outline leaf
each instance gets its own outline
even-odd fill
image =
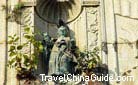
[[[15,38],[14,42],[16,42],[20,39],[19,38],[20,37]]]
[[[19,67],[16,68],[17,71],[21,71],[21,68]]]
[[[8,43],[8,44],[12,44],[13,42],[13,40],[9,40]]]
[[[23,30],[26,32],[24,36],[24,37],[26,40],[26,42],[21,44],[21,45],[16,44],[16,42],[21,38],[16,35],[16,34],[12,36],[9,36],[10,40],[11,38],[10,43],[14,45],[10,46],[10,50],[9,55],[14,57],[9,57],[13,59],[9,60],[9,66],[14,67],[16,70],[20,70],[20,68],[18,69],[15,68],[18,68],[20,64],[22,66],[21,69],[24,68],[27,70],[28,68],[28,70],[32,69],[36,69],[37,67],[38,59],[38,55],[40,50],[43,50],[43,47],[42,42],[38,41],[35,39],[35,35],[32,33],[30,28],[26,26],[27,27]],[[36,49],[37,53],[34,54],[34,53],[29,54],[31,53],[22,52],[18,51],[21,50],[25,47],[29,45],[30,45],[30,44],[34,46],[34,49]]]
[[[8,62],[11,67],[16,61],[16,58],[14,58],[8,61]]]
[[[23,47],[24,46],[21,45],[17,46],[17,50],[21,50]]]
[[[32,36],[28,35],[23,36],[28,39],[31,39],[31,37]]]
[[[36,65],[35,63],[34,68],[37,69],[37,64]]]
[[[24,54],[23,56],[25,59],[29,58],[27,57],[29,56]]]
[[[30,63],[29,64],[30,59],[28,58],[27,58],[24,60],[24,63],[27,67]]]
[[[9,56],[11,57],[16,55],[16,53],[14,52],[10,52]]]
[[[15,39],[11,36],[8,36],[8,38],[13,39]]]
[[[90,68],[90,70],[93,66],[93,62],[89,62],[91,63],[88,63],[88,68]]]
[[[29,40],[31,41],[29,42],[34,41],[34,36],[30,34],[26,34],[24,37]]]
[[[31,65],[28,65],[26,68],[28,71],[31,67]]]
[[[18,56],[16,56],[16,60],[17,62],[21,62],[21,58]]]
[[[16,10],[20,10],[24,5],[24,4],[20,2],[21,3],[16,4],[14,8]]]
[[[42,52],[43,50],[43,45],[39,45],[39,51]]]
[[[23,30],[28,33],[30,32],[30,28],[28,27],[27,27]]]
[[[10,50],[8,51],[12,51],[15,50],[15,46],[10,46]]]
[[[6,10],[7,6],[5,5],[0,6],[2,7],[2,10]]]

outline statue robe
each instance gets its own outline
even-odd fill
[[[76,63],[75,55],[74,57],[73,54],[72,54],[67,50],[69,50],[71,45],[70,44],[70,38],[68,37],[59,37],[55,43],[52,49],[50,57],[49,66],[49,70],[48,74],[51,75],[60,75],[64,74],[73,73],[73,72],[75,68],[74,67],[76,66],[73,66],[73,63]],[[61,53],[59,50],[58,44],[61,40],[65,40],[66,44],[67,44],[67,48],[65,52]]]

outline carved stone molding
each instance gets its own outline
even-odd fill
[[[33,11],[31,7],[27,7],[29,8],[25,8],[23,11],[21,18],[21,23],[22,25],[33,26]]]
[[[90,7],[91,8],[86,8],[86,13],[87,21],[86,19],[87,24],[87,28],[88,42],[88,49],[92,49],[93,47],[97,46],[98,40],[99,30],[98,25],[99,27],[98,14],[98,8],[94,8]]]

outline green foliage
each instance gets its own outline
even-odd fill
[[[8,10],[9,12],[6,17],[6,19],[10,20],[11,21],[17,21],[15,22],[20,23],[19,20],[20,22],[20,17],[22,14],[22,9],[25,7],[23,2],[19,2],[19,3],[15,5],[13,9],[11,9],[11,6],[2,5],[1,8],[2,6],[2,10]]]
[[[85,50],[84,52],[80,52],[79,54],[78,61],[78,69],[85,70],[90,70],[94,68],[99,64],[101,63],[100,56],[99,55],[99,51],[98,47],[96,47],[91,51],[89,51]]]
[[[21,3],[16,4],[14,8],[15,10],[19,10],[23,8],[24,7],[24,3],[20,2]]]
[[[11,7],[11,6],[2,5],[1,8],[2,6],[2,10],[8,10],[9,12],[7,15],[6,19],[10,20],[11,21],[17,21],[15,22],[19,23],[20,17],[22,14],[22,9],[25,7],[23,2],[20,2],[16,4],[12,10]]]
[[[2,5],[1,8],[2,6],[2,10],[6,10],[7,6],[6,8],[6,5]]]
[[[24,43],[18,44],[20,38],[15,34],[13,36],[9,36],[9,39],[8,44],[10,45],[9,49],[8,53],[9,51],[9,56],[8,65],[9,67],[14,68],[17,70],[18,74],[25,73],[23,72],[27,72],[31,73],[30,72],[35,70],[36,68],[37,70],[38,56],[41,51],[42,51],[43,47],[41,41],[37,41],[35,38],[35,34],[31,31],[30,27],[25,27],[24,30],[25,31],[24,35],[25,33],[24,38],[27,40]],[[33,50],[34,48],[35,52],[26,51],[29,47],[30,48],[31,45],[33,45]]]
[[[19,3],[14,6],[13,13],[16,14],[14,13],[20,14],[22,9],[23,7],[24,9],[24,4],[21,2]]]

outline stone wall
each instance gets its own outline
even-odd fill
[[[136,85],[137,83],[137,75],[134,75],[137,70],[138,69],[132,69],[132,68],[137,66],[138,64],[138,62],[136,58],[135,58],[137,55],[137,24],[138,26],[137,19],[137,5],[135,5],[138,1],[134,0],[106,0],[102,3],[104,3],[105,10],[104,10],[105,12],[104,16],[103,16],[105,20],[105,24],[104,24],[106,32],[105,36],[107,40],[105,41],[107,42],[108,54],[106,55],[107,59],[106,57],[107,60],[105,60],[109,67],[109,73],[114,75],[118,75],[122,76],[122,74],[129,70],[130,72],[128,75],[134,76],[135,81],[133,82],[126,82],[128,83],[121,82],[118,84],[122,85]],[[114,85],[118,83],[116,83],[114,82]]]
[[[95,46],[99,46],[101,49],[101,56],[103,64],[104,64],[108,65],[109,73],[110,75],[114,75],[115,77],[118,75],[123,75],[125,72],[126,74],[134,76],[135,80],[134,82],[119,82],[121,83],[113,82],[109,82],[113,85],[137,85],[138,83],[138,71],[137,64],[138,66],[138,61],[136,58],[138,55],[138,4],[137,6],[138,1],[136,0],[85,0],[81,0],[83,1],[81,5],[82,9],[80,15],[76,18],[67,24],[71,31],[71,37],[73,37],[76,39],[76,43],[78,47],[82,50],[87,49],[92,50]],[[12,69],[10,69],[6,67],[6,65],[8,57],[8,47],[7,43],[6,43],[8,39],[7,36],[10,35],[15,34],[15,33],[21,37],[19,44],[24,41],[25,41],[22,37],[24,34],[22,25],[18,24],[15,22],[10,22],[6,20],[7,14],[8,11],[4,10],[3,11],[1,10],[3,5],[7,5],[11,6],[12,9],[14,6],[18,1],[19,0],[10,0],[6,2],[8,0],[2,0],[0,4],[0,32],[1,36],[0,41],[0,63],[1,61],[0,68],[0,85],[18,85],[19,83],[16,79],[15,74],[17,73]],[[26,8],[22,11],[24,11],[24,13],[21,19],[22,23],[26,23],[24,24],[29,25],[35,26],[35,29],[31,29],[35,31],[35,32],[39,30],[41,32],[47,32],[51,37],[56,38],[57,27],[55,24],[47,22],[43,20],[34,12],[34,8],[35,4],[33,3],[30,4],[31,0],[28,0],[28,2],[26,2]],[[38,73],[42,73],[42,68],[40,64],[39,65],[40,69],[39,67]],[[37,36],[37,38],[41,40],[41,36]],[[32,49],[27,49],[30,50]]]
[[[1,37],[0,42],[0,53],[1,57],[0,62],[1,62],[0,67],[0,85],[19,85],[19,81],[16,78],[16,71],[13,69],[8,68],[7,66],[8,54],[8,50],[9,46],[7,42],[8,40],[8,36],[10,36],[16,34],[20,37],[20,39],[18,43],[19,44],[20,44],[25,41],[22,37],[24,35],[23,28],[24,28],[23,25],[27,25],[34,26],[34,11],[32,3],[31,6],[27,5],[27,6],[24,10],[23,8],[23,13],[19,21],[23,22],[21,23],[23,24],[20,24],[8,18],[9,14],[14,7],[19,1],[17,0],[3,0],[2,2],[1,0],[0,7],[0,25],[1,23],[0,30]],[[4,9],[3,9],[6,5],[8,8],[8,10]],[[30,47],[28,50],[30,51]]]
[[[7,11],[2,11],[2,7],[1,6],[4,4],[6,4],[6,1],[4,0],[2,0],[0,4],[0,24],[1,24],[0,29],[1,38],[0,39],[0,57],[1,55],[0,60],[1,64],[0,65],[0,76],[1,80],[0,78],[0,84],[3,85],[5,83],[6,79],[6,74],[5,70],[6,72],[5,67],[7,55],[7,50],[6,46],[7,48],[6,41],[7,33],[5,32],[7,32],[6,28],[7,30],[6,24],[7,26],[6,21],[6,17],[5,12]]]

